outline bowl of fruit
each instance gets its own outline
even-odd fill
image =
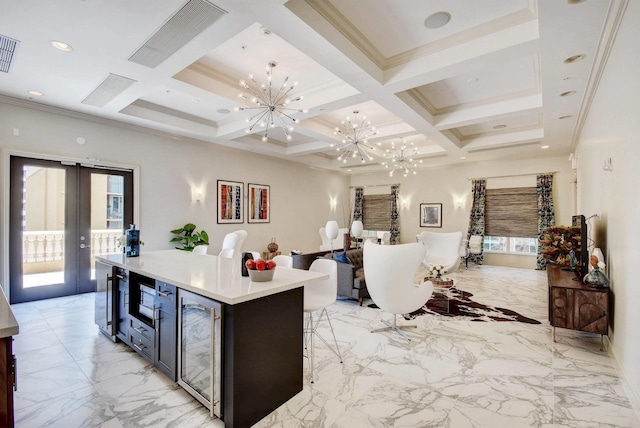
[[[266,261],[262,259],[254,260],[250,259],[246,261],[245,265],[247,268],[251,281],[256,282],[263,282],[272,281],[276,266],[276,264],[273,260]]]

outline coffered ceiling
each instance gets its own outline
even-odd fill
[[[1,49],[15,52],[2,52],[6,72],[0,72],[0,101],[43,106],[86,114],[171,134],[178,145],[191,138],[352,174],[385,170],[380,156],[364,163],[350,158],[346,163],[337,161],[341,140],[333,131],[348,116],[366,117],[379,132],[368,140],[378,154],[404,140],[415,145],[420,168],[459,163],[571,153],[626,1],[622,0],[426,0],[287,0],[61,0],[53,2],[9,0],[3,3],[0,18]],[[249,110],[234,111],[250,105],[237,95],[250,93],[238,84],[252,74],[258,83],[267,83],[266,64],[274,62],[272,83],[277,89],[288,76],[288,83],[299,82],[289,94],[303,99],[288,104],[298,122],[289,141],[278,126],[268,130],[268,142],[262,142],[263,130],[246,133]],[[428,28],[427,18],[439,12],[451,18],[440,28]],[[52,40],[71,45],[70,53],[52,48]],[[578,61],[566,60],[579,54]]]

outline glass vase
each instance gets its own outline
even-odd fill
[[[599,269],[593,269],[584,276],[583,282],[589,286],[595,288],[604,288],[609,287],[610,281],[603,272]]]

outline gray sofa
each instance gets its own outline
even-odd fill
[[[361,306],[364,298],[369,296],[364,275],[363,260],[363,249],[346,250],[346,256],[352,264],[337,262],[338,280],[338,295],[350,298],[357,299]],[[313,261],[319,258],[333,258],[330,251],[322,251],[318,252],[293,255],[293,268],[308,270]],[[341,253],[341,251],[334,251],[334,253]]]

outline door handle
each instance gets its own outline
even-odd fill
[[[81,245],[80,243],[80,248],[82,249],[86,248],[90,248],[90,246],[82,243]]]

